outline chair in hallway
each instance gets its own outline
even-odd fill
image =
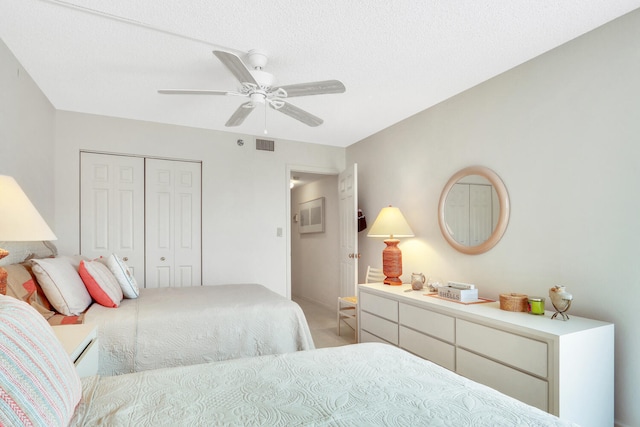
[[[337,305],[337,324],[338,334],[340,337],[341,323],[344,322],[350,326],[346,321],[346,319],[353,319],[355,324],[354,329],[356,333],[356,342],[358,341],[357,332],[358,327],[357,310],[357,296],[348,296],[346,297],[339,297]],[[382,283],[385,278],[382,269],[368,266],[365,281],[365,283]]]

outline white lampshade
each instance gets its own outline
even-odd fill
[[[0,241],[33,241],[56,240],[57,238],[17,183],[12,177],[8,176],[0,175]]]
[[[414,234],[398,207],[389,206],[382,209],[370,229],[367,235],[370,237],[382,237],[388,239],[393,239],[401,237],[413,237]]]

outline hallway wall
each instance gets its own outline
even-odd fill
[[[292,295],[310,300],[334,310],[339,291],[339,216],[338,180],[337,176],[328,176],[317,181],[295,188],[291,192],[291,281]],[[325,196],[325,231],[321,233],[300,234],[297,223],[293,222],[293,215],[299,211],[298,204],[319,198]]]

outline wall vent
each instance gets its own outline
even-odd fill
[[[273,140],[257,139],[256,140],[256,150],[271,151],[271,152],[275,151],[275,144]]]

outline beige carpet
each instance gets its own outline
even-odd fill
[[[295,297],[291,298],[299,304],[304,313],[310,329],[316,348],[335,347],[355,343],[355,331],[343,322],[341,326],[341,335],[337,336],[337,313],[335,307],[333,310],[309,300]]]

